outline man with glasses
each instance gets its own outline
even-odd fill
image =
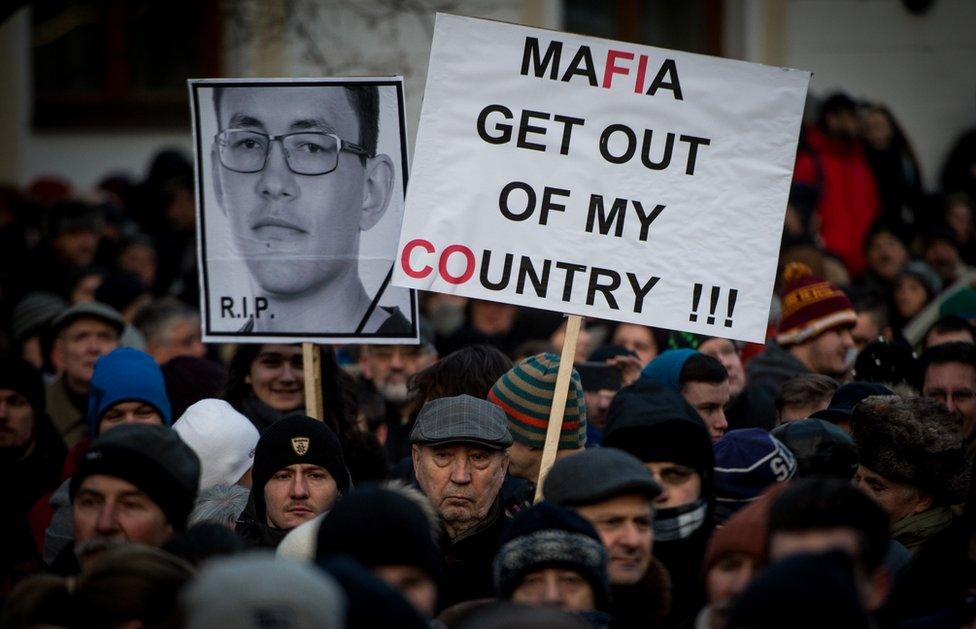
[[[250,273],[255,308],[260,297],[265,299],[263,316],[252,318],[241,332],[326,332],[340,334],[378,333],[409,334],[411,326],[398,309],[378,307],[378,297],[367,293],[359,274],[360,233],[375,227],[386,211],[394,190],[395,168],[389,156],[377,153],[379,98],[376,86],[356,85],[232,86],[214,87],[214,102],[219,128],[212,145],[214,195],[230,223],[232,243]]]
[[[922,357],[923,379],[922,393],[926,397],[935,399],[946,406],[949,411],[961,417],[963,434],[971,455],[976,449],[976,346],[970,343],[958,342],[951,342],[927,348]]]

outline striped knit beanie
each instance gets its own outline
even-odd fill
[[[828,330],[838,327],[852,327],[856,324],[857,315],[849,298],[836,285],[813,275],[811,269],[802,263],[795,262],[788,265],[784,272],[785,286],[782,293],[781,304],[782,312],[777,341],[783,347],[799,344],[811,339]]]
[[[487,399],[498,406],[505,412],[513,439],[527,447],[544,448],[546,434],[560,360],[556,354],[546,353],[528,357],[501,377],[488,393]],[[574,449],[584,447],[586,440],[586,408],[580,376],[574,368],[571,378],[559,441],[559,449]]]

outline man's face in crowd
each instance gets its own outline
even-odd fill
[[[612,339],[612,344],[621,346],[637,354],[644,366],[656,357],[658,350],[656,342],[651,329],[645,326],[634,324],[620,323],[615,330]]]
[[[267,523],[279,529],[291,529],[330,509],[339,494],[335,478],[324,468],[316,465],[304,464],[293,464],[277,471],[266,484],[263,491],[266,505]]]
[[[924,252],[923,260],[933,268],[944,282],[948,283],[955,279],[960,263],[959,251],[951,244],[945,241],[937,240],[931,244]]]
[[[409,378],[433,363],[435,358],[434,353],[425,346],[393,345],[378,345],[376,346],[365,346],[363,354],[364,358],[363,367],[364,376],[371,380],[377,391],[387,400],[394,403],[403,403],[411,397],[407,385]]]
[[[425,617],[430,618],[436,614],[437,586],[427,573],[415,566],[397,565],[389,565],[373,568],[374,575],[395,589],[412,604],[415,609]]]
[[[91,475],[82,482],[76,494],[73,504],[73,521],[75,552],[84,567],[85,563],[98,552],[120,543],[138,543],[158,547],[171,535],[173,530],[160,507],[136,486],[119,478],[106,475]]]
[[[790,349],[813,373],[834,376],[842,374],[847,370],[846,355],[848,349],[854,347],[853,337],[849,328],[835,328],[826,331],[806,342]]]
[[[251,364],[250,372],[245,378],[245,382],[251,386],[254,393],[260,400],[275,410],[286,412],[299,408],[304,402],[303,354],[300,346],[292,345],[263,345],[258,355]]]
[[[512,601],[533,606],[551,606],[566,612],[592,611],[595,607],[595,598],[590,584],[576,571],[557,568],[546,568],[534,572],[528,573],[512,594]]]
[[[728,381],[730,396],[733,398],[739,395],[747,382],[741,358],[734,343],[728,339],[716,338],[711,338],[700,344],[698,351],[703,354],[708,355],[716,359],[725,367],[729,377]]]
[[[607,413],[616,391],[609,389],[604,389],[596,391],[584,391],[584,399],[587,410],[587,422],[597,428],[601,429],[605,428],[607,420]]]
[[[163,418],[152,405],[141,401],[130,401],[116,404],[109,408],[102,416],[99,423],[98,434],[103,434],[106,430],[120,425],[137,423],[144,424],[163,425]]]
[[[339,152],[337,168],[326,175],[297,175],[288,168],[282,142],[273,141],[264,169],[259,172],[243,173],[233,171],[221,164],[216,144],[213,153],[214,180],[216,196],[230,223],[233,241],[262,291],[284,297],[295,296],[348,276],[356,277],[360,230],[369,228],[381,217],[389,197],[389,185],[382,191],[372,185],[359,155],[344,151]],[[360,123],[346,89],[335,87],[280,87],[272,90],[265,88],[225,88],[221,94],[219,124],[221,130],[242,129],[272,136],[300,132],[332,133],[351,143],[360,143]],[[367,209],[378,202],[383,206],[373,221]],[[319,151],[318,145],[304,144],[293,151]]]
[[[755,556],[737,552],[733,552],[719,558],[706,574],[705,583],[707,598],[709,602],[711,629],[724,629],[729,612],[738,598],[757,574],[760,567]]]
[[[914,317],[924,308],[928,301],[929,297],[925,287],[920,280],[915,277],[906,275],[900,278],[895,286],[893,294],[896,308],[899,314],[907,319]]]
[[[861,465],[857,470],[854,477],[854,484],[884,509],[892,523],[898,522],[908,516],[923,512],[932,506],[932,499],[915,488],[909,485],[892,481]]]
[[[702,482],[701,476],[693,468],[671,462],[645,462],[645,466],[650,471],[663,492],[655,499],[654,507],[658,509],[673,508],[691,504],[700,498]]]
[[[866,253],[869,266],[878,276],[886,280],[892,280],[904,267],[908,260],[908,253],[903,243],[893,235],[885,231],[874,236],[870,242]]]
[[[115,328],[96,318],[80,318],[63,329],[55,342],[55,350],[68,382],[79,386],[87,386],[91,379],[95,363],[99,357],[112,351],[118,347],[119,341]]]
[[[960,330],[944,332],[933,330],[927,336],[925,342],[925,347],[927,348],[951,342],[955,342],[974,343],[976,340],[970,332],[965,330]]]
[[[470,323],[476,330],[489,335],[506,333],[514,327],[518,314],[518,309],[515,305],[489,301],[473,300],[470,307]]]
[[[971,436],[976,430],[976,370],[972,366],[956,362],[938,364],[930,364],[926,370],[923,387],[923,395],[937,400],[947,407],[949,411],[957,414],[963,418],[963,434],[967,437]]]
[[[452,537],[472,527],[485,518],[494,503],[505,477],[509,461],[507,453],[472,444],[445,444],[441,445],[414,445],[412,451],[415,473],[419,486],[437,510],[443,523]]]
[[[652,527],[653,513],[650,502],[645,496],[630,494],[615,497],[600,503],[578,507],[577,512],[597,530],[608,555],[608,569],[610,582],[614,584],[632,585],[638,582],[645,575],[652,559],[653,533]]]
[[[33,435],[34,417],[33,410],[26,397],[16,391],[9,389],[0,389],[0,449],[20,448],[29,443]]]
[[[135,276],[141,280],[146,287],[151,287],[155,284],[157,269],[157,261],[155,249],[147,244],[141,243],[133,243],[128,246],[119,254],[118,265],[120,269]]]
[[[54,249],[64,261],[75,267],[81,267],[90,266],[94,261],[99,241],[99,234],[93,229],[82,228],[82,229],[69,230],[63,231],[56,236],[52,243]]]
[[[724,410],[730,399],[730,393],[729,382],[726,380],[720,383],[698,382],[689,382],[683,385],[681,392],[686,401],[699,413],[708,428],[713,443],[719,440],[725,433],[728,428]]]
[[[206,347],[202,342],[200,330],[200,320],[194,316],[185,318],[180,318],[173,321],[163,335],[163,339],[153,340],[147,340],[147,350],[161,366],[173,358],[181,356],[190,356],[202,359],[206,353]]]

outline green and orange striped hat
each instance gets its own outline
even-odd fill
[[[544,448],[546,434],[560,360],[556,354],[545,353],[526,358],[500,378],[488,393],[487,399],[501,408],[506,415],[512,437],[521,444],[535,448]],[[572,372],[559,442],[559,449],[574,449],[584,447],[586,440],[586,409],[583,390],[579,374],[574,368]]]

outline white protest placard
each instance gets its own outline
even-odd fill
[[[214,79],[189,81],[196,154],[197,224],[203,339],[216,342],[416,343],[419,334],[415,291],[390,285],[403,209],[407,170],[402,77],[323,79]]]
[[[393,281],[395,285],[756,342],[764,340],[786,206],[809,73],[489,21],[439,14],[436,21],[424,100]]]

